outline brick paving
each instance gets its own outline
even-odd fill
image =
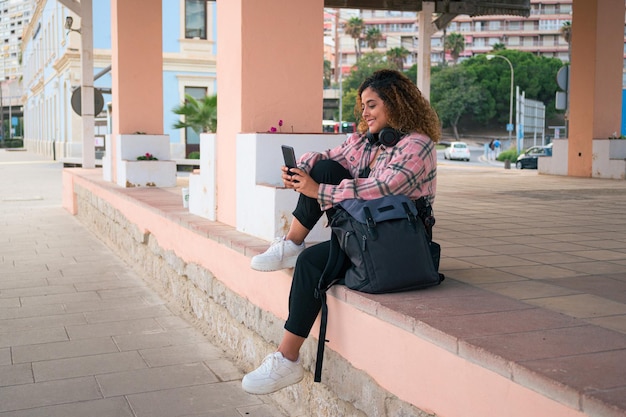
[[[61,165],[28,152],[0,150],[0,417],[158,417],[191,416],[198,417],[285,416],[264,397],[248,395],[240,387],[242,372],[198,330],[157,294],[127,265],[65,210],[61,206]]]

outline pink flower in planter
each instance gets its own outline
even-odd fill
[[[137,160],[158,160],[155,156],[149,153],[145,153],[145,154],[138,157],[137,156]]]
[[[282,127],[284,123],[282,119],[281,118],[278,122],[278,129],[275,127],[273,126],[267,131],[271,133],[280,132],[282,133]],[[292,126],[292,130],[293,132],[293,128]]]

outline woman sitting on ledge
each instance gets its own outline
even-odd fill
[[[267,356],[260,367],[244,376],[242,386],[245,391],[255,394],[267,394],[301,381],[305,372],[299,360],[299,351],[310,331],[321,307],[321,300],[315,297],[315,290],[328,259],[330,244],[329,240],[305,249],[305,238],[325,211],[329,220],[334,212],[333,206],[346,199],[372,200],[387,195],[405,195],[414,201],[425,195],[432,205],[435,196],[437,159],[435,145],[441,137],[440,124],[436,113],[413,82],[400,72],[392,70],[380,70],[365,80],[359,88],[355,110],[355,114],[359,117],[358,132],[351,135],[342,145],[322,153],[312,152],[304,154],[290,176],[287,167],[282,166],[282,176],[285,186],[301,193],[293,214],[294,219],[286,236],[276,239],[265,253],[253,257],[251,267],[256,270],[269,271],[295,267],[289,301],[289,313],[283,338],[276,352]],[[351,266],[348,260],[342,270],[342,274]]]

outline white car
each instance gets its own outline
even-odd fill
[[[452,142],[449,147],[446,147],[444,151],[444,159],[448,159],[453,160],[453,159],[460,160],[470,161],[470,152],[469,148],[466,143],[462,142]]]

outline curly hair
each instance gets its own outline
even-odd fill
[[[370,88],[379,95],[385,105],[389,126],[401,132],[418,132],[428,136],[436,143],[441,139],[441,125],[437,114],[430,104],[423,96],[415,84],[401,72],[389,69],[384,69],[375,72],[363,82],[359,88],[354,111],[358,122],[358,132],[363,133],[368,130],[367,122],[361,117],[363,104],[361,100],[361,95],[365,89]]]

